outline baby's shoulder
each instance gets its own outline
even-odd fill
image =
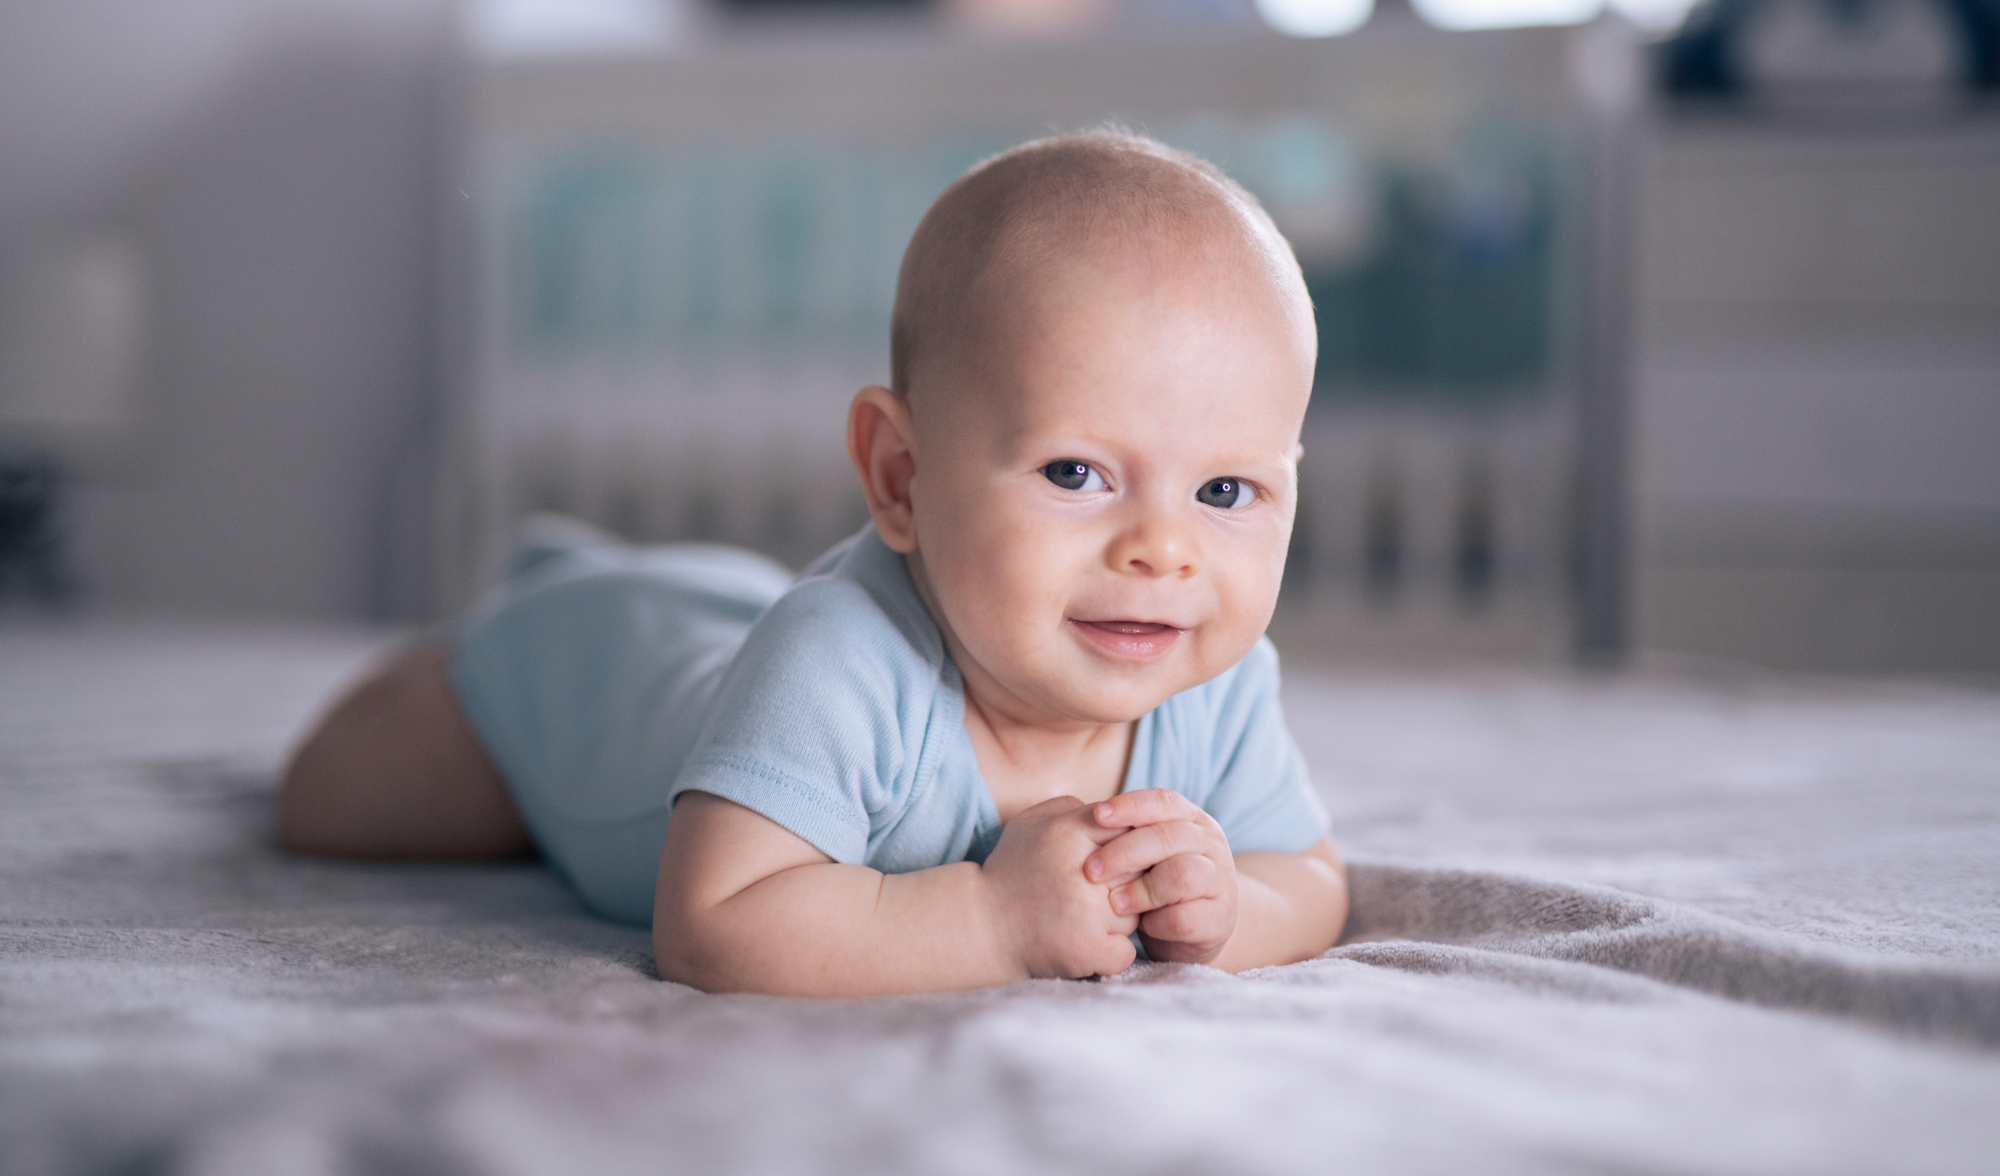
[[[877,816],[901,812],[957,711],[941,640],[925,614],[920,625],[908,612],[922,607],[898,562],[859,570],[838,562],[828,570],[816,564],[759,617],[724,673],[699,742],[673,786],[676,793],[691,789],[712,793],[762,813],[845,863],[865,860]],[[910,599],[904,600],[891,573],[901,574]]]
[[[808,573],[787,590],[753,625],[736,660],[744,671],[762,675],[777,671],[785,678],[802,678],[829,688],[837,684],[870,692],[886,688],[901,694],[913,687],[933,689],[946,660],[942,639],[912,589],[906,596],[841,567],[829,572]]]

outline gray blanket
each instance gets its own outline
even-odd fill
[[[423,867],[296,861],[271,846],[275,766],[311,711],[382,639],[373,633],[89,630],[0,632],[0,1164],[6,1173],[1106,1172],[1984,1172],[2000,1153],[2000,696],[1991,690],[1660,674],[1594,679],[1555,674],[1368,675],[1288,671],[1287,708],[1354,862],[1355,913],[1349,941],[1319,960],[1240,976],[1152,964],[1103,983],[1034,982],[964,995],[832,1003],[707,995],[653,979],[646,935],[593,919],[539,866]]]

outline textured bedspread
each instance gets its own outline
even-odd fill
[[[379,866],[290,860],[271,846],[275,766],[310,712],[380,641],[366,633],[0,630],[0,1169],[9,1173],[1104,1172],[1990,1172],[2000,1150],[2000,694],[1976,689],[1674,676],[1288,674],[1287,707],[1356,865],[1352,938],[1320,960],[1236,977],[1194,967],[1146,965],[1106,983],[1035,982],[965,995],[836,1003],[705,995],[653,979],[646,935],[591,919],[541,868]]]

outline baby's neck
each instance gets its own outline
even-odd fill
[[[981,771],[1003,823],[1017,813],[1054,797],[1071,796],[1092,804],[1120,792],[1129,760],[1136,723],[1046,725],[1021,722],[1010,718],[1002,708],[983,705],[968,682],[965,704],[965,723]]]

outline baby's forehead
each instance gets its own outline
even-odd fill
[[[954,355],[941,358],[940,373],[914,400],[921,410],[948,403],[938,423],[988,429],[1033,429],[1037,420],[1085,414],[1090,430],[1116,432],[1120,420],[1139,420],[1152,432],[1178,422],[1199,430],[1214,410],[1243,411],[1266,399],[1289,404],[1310,384],[1311,358],[1302,355],[1286,300],[1240,262],[1219,266],[1194,257],[1171,276],[1161,267],[1114,256],[1100,265],[1072,257],[1051,265],[1024,268],[965,316],[968,329],[953,335]]]
[[[974,350],[1010,341],[1008,335],[1021,330],[1043,333],[1059,329],[1080,313],[1131,309],[1132,315],[1090,314],[1097,329],[1136,328],[1157,317],[1165,306],[1196,307],[1208,318],[1290,320],[1302,313],[1310,320],[1302,288],[1294,290],[1279,262],[1257,241],[1227,222],[1210,219],[1169,226],[1108,226],[1072,220],[1033,227],[998,245],[977,265],[967,269],[957,329],[947,336]]]

